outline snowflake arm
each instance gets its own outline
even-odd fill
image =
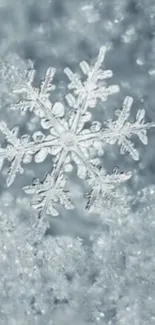
[[[108,195],[110,195],[114,188],[120,184],[121,183],[126,181],[131,177],[131,173],[130,172],[126,173],[120,173],[116,170],[115,169],[111,175],[107,174],[103,167],[102,168],[99,166],[100,160],[98,159],[94,159],[88,160],[83,154],[80,148],[79,149],[78,147],[76,152],[79,160],[80,161],[77,165],[78,170],[80,167],[80,170],[79,175],[80,173],[85,176],[84,177],[80,177],[87,180],[87,182],[91,188],[90,192],[86,195],[88,200],[87,205],[87,209],[89,209],[91,205],[93,205],[98,199],[102,197],[102,198]]]
[[[54,90],[55,89],[55,85],[52,84],[54,76],[56,71],[55,68],[51,67],[49,67],[46,72],[45,77],[41,84],[40,89],[37,89],[38,95],[40,98],[41,99],[47,99],[50,95],[50,91]],[[12,92],[19,94],[25,93],[29,93],[29,95],[30,97],[32,93],[32,89],[36,90],[35,89],[32,85],[33,84],[36,72],[34,69],[32,69],[28,72],[27,77],[27,82],[25,86],[23,87],[18,89],[14,89],[14,91]]]
[[[106,47],[101,47],[97,60],[94,67],[89,67],[88,63],[84,61],[80,62],[80,66],[83,72],[87,77],[86,81],[82,83],[80,77],[76,74],[75,74],[67,67],[64,71],[70,81],[68,88],[73,91],[73,95],[72,93],[67,94],[66,99],[69,105],[78,109],[75,119],[72,126],[72,130],[76,130],[82,114],[86,112],[89,107],[93,109],[96,105],[98,99],[105,101],[107,100],[108,96],[118,92],[120,88],[116,85],[106,87],[105,81],[107,78],[111,78],[113,74],[111,70],[107,70],[103,71],[100,67],[103,62],[106,52]]]
[[[63,174],[62,170],[64,162],[66,158],[67,152],[63,149],[62,149],[58,157],[56,157],[55,161],[54,168],[51,174],[47,174],[43,182],[40,182],[39,179],[34,180],[33,185],[24,187],[24,191],[28,194],[31,194],[35,196],[32,200],[32,206],[38,210],[39,210],[40,217],[43,218],[46,214],[50,214],[54,216],[56,216],[59,214],[55,207],[54,203],[61,203],[66,209],[70,209],[74,207],[73,206],[68,195],[68,191],[64,190],[64,188],[66,184],[66,179]]]
[[[33,157],[36,163],[40,163],[44,161],[48,154],[52,154],[53,138],[51,135],[46,136],[40,131],[34,133],[31,141],[29,136],[24,134],[21,138],[17,138],[18,132],[18,127],[15,127],[10,131],[4,121],[0,121],[0,131],[5,135],[8,142],[6,148],[0,148],[0,168],[3,168],[4,159],[7,159],[11,164],[7,179],[7,186],[10,186],[14,182],[17,172],[23,173],[23,168],[20,164],[27,164],[31,162]],[[61,162],[62,164],[62,159]]]
[[[68,195],[68,191],[65,191],[66,181],[66,180],[63,174],[59,174],[59,176],[55,182],[55,171],[53,171],[52,174],[47,174],[42,183],[38,179],[34,180],[33,185],[29,186],[27,186],[23,188],[26,193],[30,195],[34,195],[33,199],[32,200],[32,206],[38,210],[39,210],[40,216],[42,217],[46,214],[50,214],[54,216],[60,215],[59,214],[56,208],[57,204],[60,203],[67,209],[73,209],[74,207]]]
[[[45,78],[41,85],[40,89],[37,89],[33,87],[32,83],[35,75],[35,71],[33,70],[29,72],[28,76],[28,80],[25,86],[20,89],[16,89],[15,88],[14,93],[25,96],[23,100],[23,98],[13,105],[11,107],[12,110],[16,110],[20,109],[23,114],[28,110],[32,111],[35,115],[40,117],[42,121],[42,126],[46,125],[45,129],[51,126],[55,126],[56,129],[58,122],[57,118],[62,117],[64,114],[64,107],[60,102],[56,102],[53,106],[49,99],[49,92],[54,89],[55,89],[55,86],[51,84],[55,73],[55,69],[51,67],[47,70],[45,77]]]
[[[148,143],[147,134],[147,130],[153,127],[155,127],[155,123],[145,123],[144,121],[145,111],[144,109],[138,110],[136,117],[136,121],[133,123],[129,123],[128,119],[133,101],[132,97],[127,96],[124,101],[123,103],[122,110],[115,111],[118,118],[116,121],[109,120],[106,124],[106,128],[102,130],[102,131],[99,136],[100,138],[101,136],[102,141],[105,142],[112,144],[118,143],[120,147],[120,152],[121,154],[125,154],[127,152],[131,155],[134,160],[139,160],[139,155],[137,150],[134,146],[130,138],[134,135],[138,136],[141,142],[145,145]]]
[[[100,50],[97,60],[94,66],[95,67],[90,67],[86,61],[82,61],[80,64],[80,67],[83,73],[87,76],[87,79],[83,84],[80,78],[77,74],[75,74],[67,67],[64,71],[70,81],[69,85],[68,86],[69,89],[74,91],[74,95],[79,97],[77,101],[78,105],[84,101],[86,101],[87,105],[86,106],[89,107],[95,107],[97,99],[99,98],[104,101],[106,101],[108,96],[108,95],[119,92],[119,87],[117,86],[110,86],[106,92],[106,85],[104,82],[104,86],[100,86],[98,83],[99,80],[105,80],[110,78],[114,75],[113,74],[111,70],[106,70],[104,71],[100,68],[104,60],[105,55],[107,50],[106,47],[102,47]],[[71,105],[76,102],[73,95],[69,93],[66,97],[67,100],[70,106],[71,103]],[[87,108],[85,107],[85,111]]]
[[[120,184],[126,181],[131,177],[131,173],[130,172],[126,173],[120,173],[115,169],[111,175],[108,174],[103,167],[99,169],[93,167],[94,171],[94,176],[92,175],[88,178],[87,183],[89,184],[90,190],[88,194],[86,194],[87,201],[86,208],[86,209],[90,211],[93,207],[93,206],[100,205],[104,206],[104,199],[109,196],[111,196],[116,187]]]
[[[23,169],[21,166],[21,162],[23,157],[22,152],[18,151],[18,149],[20,145],[20,141],[17,137],[18,132],[18,128],[16,127],[14,128],[10,131],[7,127],[6,123],[3,121],[1,121],[0,124],[0,131],[5,135],[6,139],[9,143],[6,148],[0,148],[0,168],[4,167],[3,166],[4,160],[7,159],[12,162],[11,163],[11,164],[7,179],[7,186],[10,186],[13,182],[16,176],[17,171],[18,172],[23,173]]]
[[[52,84],[53,80],[56,70],[55,68],[51,67],[49,67],[46,72],[45,77],[41,85],[40,90],[40,96],[43,98],[48,98],[50,94],[49,95],[50,91],[51,91],[55,90],[56,86]]]

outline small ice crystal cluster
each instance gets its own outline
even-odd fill
[[[127,96],[124,100],[121,108],[116,111],[116,118],[107,121],[103,124],[99,121],[92,121],[93,110],[97,108],[97,102],[105,102],[110,96],[119,92],[119,87],[116,85],[107,86],[106,80],[113,76],[112,70],[103,70],[102,66],[107,49],[104,45],[100,50],[95,64],[91,66],[85,61],[80,62],[80,67],[84,76],[82,78],[77,74],[72,72],[70,68],[66,67],[64,71],[69,80],[68,87],[68,92],[65,97],[66,104],[59,102],[51,103],[52,93],[55,89],[53,81],[56,70],[52,67],[48,68],[44,79],[39,88],[33,87],[35,72],[32,68],[28,73],[26,85],[14,90],[18,97],[18,102],[10,107],[12,110],[20,110],[22,115],[28,111],[40,118],[42,130],[33,133],[32,138],[28,133],[18,138],[19,127],[17,126],[10,130],[4,121],[0,121],[0,130],[5,137],[7,143],[6,147],[0,147],[0,169],[2,169],[5,159],[9,160],[10,166],[6,180],[8,188],[14,181],[17,174],[24,172],[24,165],[30,163],[33,158],[36,163],[43,163],[47,156],[51,155],[51,171],[47,172],[43,180],[35,179],[31,185],[24,187],[24,191],[32,196],[32,206],[38,209],[38,213],[42,215],[50,214],[56,217],[59,213],[59,203],[67,209],[74,209],[69,192],[66,186],[68,173],[72,171],[74,165],[76,165],[78,177],[84,180],[88,188],[88,193],[86,193],[86,209],[91,210],[94,206],[102,207],[104,202],[105,196],[109,195],[115,188],[119,184],[127,180],[131,177],[131,173],[120,172],[115,169],[112,174],[108,174],[102,165],[101,158],[104,154],[104,149],[106,144],[117,144],[120,148],[120,154],[130,154],[134,160],[139,160],[139,154],[132,141],[132,135],[137,136],[144,145],[147,145],[147,130],[155,125],[154,123],[145,123],[144,119],[145,113],[145,109],[139,109],[134,123],[129,122],[130,111],[134,98]],[[66,113],[65,105],[68,108]]]

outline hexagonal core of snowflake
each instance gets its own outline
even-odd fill
[[[69,131],[67,132],[63,132],[60,137],[60,142],[61,140],[62,145],[68,148],[70,148],[74,146],[76,142],[77,138],[76,140],[76,135],[73,133]]]

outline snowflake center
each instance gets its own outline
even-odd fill
[[[64,145],[67,147],[71,147],[74,146],[75,142],[76,142],[76,138],[75,134],[74,134],[70,132],[65,132],[63,133],[62,133],[61,137],[61,141],[63,144]]]

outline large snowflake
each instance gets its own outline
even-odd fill
[[[41,163],[46,159],[47,155],[51,155],[52,165],[52,170],[46,174],[43,181],[35,179],[32,185],[24,187],[26,193],[33,195],[32,205],[37,208],[42,215],[49,213],[53,215],[58,215],[58,203],[62,204],[65,208],[70,209],[74,207],[71,201],[69,193],[66,189],[67,173],[71,171],[75,163],[77,167],[77,175],[86,181],[90,191],[86,194],[87,200],[86,207],[90,209],[94,205],[102,206],[105,196],[109,195],[119,183],[127,180],[131,175],[131,173],[120,173],[115,170],[109,175],[103,167],[100,158],[104,153],[104,148],[107,143],[120,145],[120,154],[129,153],[135,161],[139,159],[138,151],[134,146],[132,140],[132,135],[137,135],[143,144],[147,145],[147,131],[150,127],[155,126],[154,123],[144,123],[144,117],[145,113],[144,109],[138,110],[135,123],[130,123],[128,120],[133,99],[127,95],[120,110],[116,110],[116,120],[109,120],[103,125],[98,121],[92,121],[92,109],[96,108],[97,101],[105,102],[109,96],[118,92],[120,88],[116,85],[107,86],[106,80],[112,77],[112,71],[101,69],[106,52],[106,47],[101,47],[95,66],[89,66],[87,62],[83,61],[80,63],[80,67],[85,77],[85,82],[78,74],[74,74],[67,66],[64,71],[69,80],[68,88],[69,92],[65,98],[67,108],[70,108],[68,113],[65,112],[65,105],[60,102],[51,103],[51,94],[54,89],[53,80],[55,73],[55,69],[51,67],[47,70],[44,80],[39,89],[33,86],[35,71],[31,70],[28,74],[28,80],[24,87],[20,89],[15,89],[13,92],[19,95],[19,101],[10,109],[20,110],[23,115],[29,110],[40,118],[42,129],[47,131],[44,134],[43,131],[34,132],[32,138],[27,134],[18,139],[18,135],[19,127],[14,127],[11,131],[3,120],[0,123],[0,130],[5,136],[7,143],[6,148],[0,147],[0,168],[2,168],[5,158],[10,162],[10,166],[7,178],[7,186],[10,186],[14,181],[17,173],[24,173],[23,165],[31,162],[34,157],[35,163]]]

